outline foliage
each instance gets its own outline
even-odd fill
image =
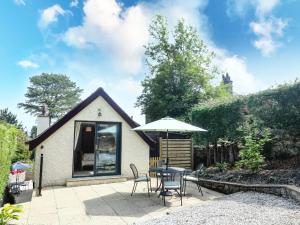
[[[15,205],[5,204],[3,208],[1,209],[0,216],[0,225],[6,225],[10,223],[11,221],[15,220],[19,220],[20,216],[18,215],[23,212],[22,207],[21,205]]]
[[[241,160],[237,162],[238,167],[243,167],[247,169],[249,169],[253,172],[254,172],[258,171],[263,164],[264,162],[264,158],[262,154],[262,151],[264,146],[267,142],[271,140],[270,138],[270,134],[269,130],[265,129],[262,135],[261,132],[257,130],[254,131],[249,135],[245,137],[245,143],[240,152],[239,152]]]
[[[196,106],[192,111],[192,123],[208,130],[208,132],[195,135],[195,140],[197,144],[204,145],[208,143],[215,143],[220,139],[232,142],[242,143],[242,142],[252,129],[260,129],[269,128],[272,135],[272,141],[268,144],[269,152],[267,155],[265,151],[267,144],[263,153],[269,158],[282,158],[283,155],[287,155],[286,158],[300,154],[300,149],[297,145],[300,135],[300,82],[296,82],[291,84],[287,84],[251,95],[245,96],[234,97],[227,99],[221,99]],[[286,141],[284,135],[289,136],[290,142]]]
[[[32,139],[36,137],[37,135],[37,126],[32,126],[30,133],[30,138]]]
[[[218,167],[220,171],[221,172],[225,171],[229,168],[228,167],[229,164],[225,162],[221,162],[223,163],[216,163],[216,167]]]
[[[173,33],[169,32],[166,19],[162,16],[156,16],[152,24],[150,25],[149,32],[152,39],[145,48],[146,63],[149,69],[149,73],[142,83],[143,88],[143,92],[138,98],[136,105],[142,107],[142,111],[146,116],[147,121],[152,121],[166,116],[177,117],[188,117],[190,110],[195,104],[220,96],[227,96],[229,94],[224,84],[217,87],[212,87],[211,81],[216,70],[211,63],[215,53],[209,51],[194,28],[186,25],[183,20],[178,21]]]
[[[83,90],[76,86],[76,83],[70,80],[69,76],[58,74],[50,74],[44,73],[40,75],[30,77],[30,85],[27,90],[25,103],[19,103],[18,106],[25,109],[26,112],[35,115],[42,114],[43,108],[46,105],[49,111],[49,118],[58,118],[62,117],[65,113],[75,106],[80,100],[80,95]]]
[[[18,122],[17,117],[17,116],[9,111],[8,112],[8,108],[4,108],[6,109],[0,109],[0,121],[6,122],[6,123],[14,125],[20,128],[21,129],[23,128],[22,124]]]
[[[273,129],[284,129],[289,131],[296,132],[300,136],[300,97],[300,82],[296,82],[292,84],[286,84],[278,86],[278,88],[270,89],[248,97],[248,107],[251,112],[256,118],[260,120],[265,127],[269,127]]]
[[[12,162],[21,161],[30,161],[30,152],[25,142],[27,138],[26,134],[20,129],[13,125],[2,122],[0,122],[0,198],[1,198],[6,185],[7,185],[8,177],[10,171],[10,167]]]
[[[10,112],[9,112],[7,108],[0,110],[0,121],[16,126],[18,129],[16,133],[17,144],[17,148],[15,149],[13,159],[12,157],[12,162],[20,161],[21,160],[25,161],[30,159],[30,153],[28,147],[25,143],[27,139],[27,134],[24,132],[22,124],[18,122],[16,115],[15,115]]]
[[[209,142],[212,143],[216,143],[220,138],[234,142],[238,142],[242,139],[244,135],[242,127],[244,123],[245,119],[243,112],[243,108],[245,104],[245,99],[242,97],[231,97],[233,98],[221,99],[211,101],[205,104],[201,104],[193,108],[192,115],[192,123],[197,126],[202,127],[209,131],[204,133],[195,134],[195,141],[199,144],[205,145]]]
[[[27,144],[26,143],[27,139],[27,135],[21,130],[18,130],[17,135],[17,147],[14,152],[14,154],[12,158],[12,163],[19,161],[29,162],[31,157],[31,153]]]
[[[18,143],[17,142],[17,136],[19,131],[17,128],[12,125],[6,124],[7,123],[0,122],[0,198],[1,198],[6,185],[7,185],[8,177],[10,170],[11,161],[14,155],[14,152],[17,148]]]

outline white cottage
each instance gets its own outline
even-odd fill
[[[133,131],[132,128],[138,126],[109,96],[102,88],[100,88],[79,104],[58,121],[48,128],[50,118],[40,117],[38,120],[38,133],[40,133],[36,138],[28,142],[30,150],[35,149],[35,167],[34,171],[35,185],[39,185],[40,158],[43,153],[43,163],[42,186],[59,185],[64,185],[68,182],[79,180],[95,180],[107,177],[129,177],[133,175],[128,164],[134,163],[142,173],[146,173],[149,169],[149,152],[150,148],[154,143],[152,139],[143,133]]]

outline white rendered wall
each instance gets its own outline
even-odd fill
[[[122,117],[116,112],[110,106],[102,97],[98,97],[91,103],[54,133],[44,141],[36,148],[35,167],[35,179],[36,185],[38,185],[40,154],[44,154],[43,179],[43,186],[58,185],[64,185],[67,179],[72,177],[73,155],[74,125],[76,120],[95,121],[121,122],[122,131],[121,144],[121,175],[132,177],[132,173],[129,166],[130,163],[134,163],[142,174],[149,171],[149,145],[134,131],[132,129]],[[98,110],[101,109],[102,116],[98,117]]]

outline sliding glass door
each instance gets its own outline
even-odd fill
[[[120,174],[120,129],[120,123],[106,122],[96,123],[95,149],[95,175],[109,175]]]
[[[73,165],[73,176],[76,177],[94,176],[109,175],[116,175],[120,174],[121,141],[121,123],[113,122],[105,122],[83,121],[75,121],[74,140]]]

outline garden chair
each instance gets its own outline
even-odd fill
[[[200,177],[203,171],[203,164],[201,164],[198,170],[194,171],[190,174],[185,173],[183,177],[184,187],[184,197],[186,193],[186,184],[188,181],[191,182],[196,183],[198,191],[202,193],[201,194],[203,197],[203,193],[200,185]]]
[[[157,177],[156,182],[156,189],[157,187],[156,191],[160,188],[161,184],[159,186],[158,184],[158,180],[163,176],[170,176],[170,175],[166,173],[160,174],[162,173],[156,173],[156,179]],[[157,163],[157,167],[162,167],[166,165],[166,160],[158,160]]]
[[[181,207],[182,205],[182,200],[183,182],[183,175],[181,172],[175,171],[168,171],[168,174],[171,176],[162,176],[162,190],[160,194],[163,198],[164,204],[165,207],[166,205],[165,197],[171,195],[170,191],[175,191],[179,195],[181,203]],[[180,175],[179,176],[179,177],[176,176]]]
[[[147,185],[148,195],[150,198],[149,185],[150,182],[150,191],[151,189],[151,178],[146,174],[142,176],[139,176],[138,170],[137,170],[136,166],[132,163],[131,162],[130,167],[133,173],[134,179],[134,184],[131,195],[131,197],[136,190],[137,184],[140,182],[147,182]]]

